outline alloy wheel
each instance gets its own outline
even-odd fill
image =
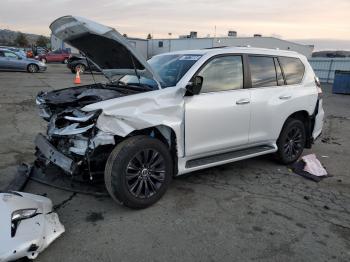
[[[284,153],[289,160],[291,160],[298,156],[300,152],[303,148],[302,141],[303,143],[302,131],[301,129],[297,127],[292,127],[287,134],[283,148],[284,152]]]
[[[30,73],[34,73],[38,71],[38,69],[36,65],[32,64],[28,66],[28,70]]]
[[[153,149],[144,149],[135,154],[134,156],[129,162],[126,168],[126,181],[129,192],[136,198],[149,198],[158,192],[162,185],[165,179],[165,162],[163,157],[157,150]]]

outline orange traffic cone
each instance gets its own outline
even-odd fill
[[[74,80],[74,84],[81,84],[80,73],[80,72],[79,68],[76,72],[76,76]]]

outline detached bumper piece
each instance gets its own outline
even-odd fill
[[[76,169],[76,165],[74,161],[60,152],[52,145],[50,143],[43,135],[39,133],[36,137],[35,140],[35,144],[36,146],[47,160],[61,168],[65,171],[70,174],[74,173]]]
[[[0,242],[0,261],[12,261],[27,257],[29,259],[34,259],[59,236],[64,233],[65,229],[60,222],[57,214],[53,212],[51,200],[45,197],[21,192],[5,192],[0,194],[0,223],[1,227]]]

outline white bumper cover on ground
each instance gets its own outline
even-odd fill
[[[41,196],[20,192],[9,192],[7,193],[0,193],[0,247],[0,261],[10,261],[26,257],[30,259],[35,259],[38,255],[41,252],[65,231],[64,227],[60,222],[56,213],[52,212],[52,203],[50,199]],[[32,214],[28,217],[20,219],[18,215],[13,216],[21,210],[28,210],[27,215]],[[15,223],[14,222],[15,216],[17,219]]]

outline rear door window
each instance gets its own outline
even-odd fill
[[[278,58],[282,67],[286,81],[287,85],[297,84],[301,83],[302,80],[304,75],[305,69],[304,65],[301,61],[301,60],[297,58],[287,57],[280,57]]]
[[[277,86],[277,82],[275,65],[273,57],[261,56],[249,56],[249,63],[251,75],[252,87],[255,88],[260,87],[264,87]]]
[[[18,58],[17,55],[11,52],[6,52],[5,50],[4,55],[5,57],[10,58],[16,58],[17,59]]]

